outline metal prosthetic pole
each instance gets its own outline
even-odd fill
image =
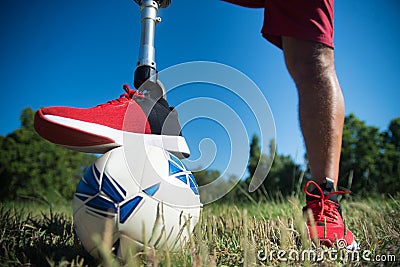
[[[154,38],[155,34],[155,28],[157,23],[161,22],[161,18],[157,17],[158,9],[168,7],[170,3],[170,0],[133,0],[140,5],[141,19],[141,37],[139,53],[139,57],[134,77],[134,84],[135,88],[145,91],[153,98],[157,98],[165,96],[165,90],[162,84],[158,79],[155,58]]]

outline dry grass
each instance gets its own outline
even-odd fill
[[[57,207],[52,209],[31,205],[26,207],[3,204],[0,209],[0,266],[156,266],[260,266],[291,265],[298,266],[311,265],[315,266],[350,265],[374,266],[387,265],[398,266],[400,262],[400,201],[396,198],[384,198],[359,201],[342,201],[347,226],[354,232],[361,247],[361,251],[370,251],[369,259],[374,259],[378,256],[394,255],[396,261],[388,262],[367,261],[361,258],[359,263],[350,259],[325,257],[322,261],[297,258],[295,256],[307,250],[320,251],[328,248],[318,247],[307,238],[301,210],[303,202],[295,197],[281,203],[265,203],[232,205],[215,203],[204,208],[202,218],[186,248],[174,254],[166,249],[157,250],[150,248],[143,252],[131,255],[125,263],[121,263],[105,251],[103,262],[98,262],[85,252],[73,231],[71,211],[68,207]],[[276,253],[271,258],[269,252],[283,250],[292,253],[292,261],[286,254],[287,262],[279,260]],[[53,212],[62,208],[63,212]]]

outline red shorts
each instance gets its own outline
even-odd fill
[[[294,38],[313,41],[321,43],[333,48],[333,37],[334,31],[333,27],[334,13],[334,0],[222,0],[224,1],[240,5],[245,7],[260,8],[264,8],[264,24],[262,29],[262,33],[265,38],[282,49],[282,36],[292,37]]]

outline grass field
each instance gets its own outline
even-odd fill
[[[71,205],[61,205],[53,207],[38,204],[2,203],[0,209],[0,266],[168,266],[296,266],[338,266],[342,265],[379,266],[400,266],[400,198],[387,197],[370,199],[359,201],[342,201],[347,226],[354,232],[361,247],[360,251],[352,254],[345,251],[313,245],[307,237],[301,211],[303,201],[298,198],[291,198],[283,202],[232,205],[215,203],[204,207],[201,220],[195,229],[194,235],[185,249],[175,253],[164,250],[149,249],[131,256],[126,263],[121,263],[107,254],[102,262],[94,260],[82,247],[73,230]]]

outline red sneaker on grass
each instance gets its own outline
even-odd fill
[[[318,239],[323,244],[330,247],[334,244],[338,245],[341,248],[346,248],[350,250],[358,250],[358,245],[354,238],[353,234],[346,226],[343,221],[341,211],[341,207],[337,200],[337,195],[342,194],[351,193],[348,191],[334,191],[334,184],[333,180],[326,178],[327,182],[325,184],[319,185],[315,182],[310,180],[305,184],[304,191],[306,194],[306,205],[304,209],[305,212],[308,208],[312,212],[314,223],[311,223],[309,219],[307,221],[308,232],[311,239]],[[311,184],[315,186],[314,190],[310,192],[307,190]]]
[[[167,102],[163,97],[156,101],[137,91],[130,89],[128,85],[123,86],[126,93],[122,94],[118,99],[90,108],[54,107],[42,108],[35,115],[34,126],[38,134],[49,141],[67,148],[83,152],[92,153],[104,153],[116,147],[123,145],[124,139],[129,138],[132,140],[140,140],[147,144],[161,147],[170,152],[175,154],[181,158],[190,156],[190,152],[185,140],[181,135],[181,130],[176,111],[168,106]]]

